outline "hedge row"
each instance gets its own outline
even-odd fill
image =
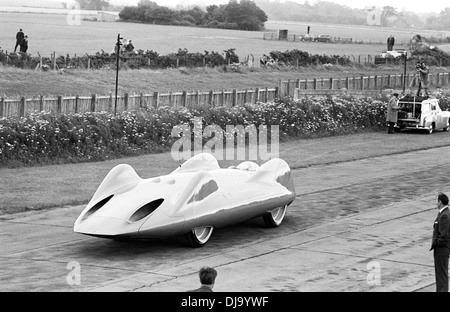
[[[411,53],[410,60],[414,63],[420,59],[420,60],[424,62],[429,66],[450,66],[450,53],[444,51],[436,47],[431,48],[427,47],[422,47],[415,50]]]
[[[279,64],[283,64],[289,66],[305,66],[318,64],[329,64],[347,66],[351,64],[350,58],[345,56],[334,55],[330,56],[326,55],[310,54],[307,52],[296,49],[288,51],[283,52],[277,51],[270,52],[271,59],[277,60]]]
[[[191,68],[208,66],[209,67],[217,67],[240,62],[239,58],[236,54],[234,48],[222,51],[224,52],[220,53],[212,51],[204,51],[204,53],[191,53],[186,49],[179,49],[177,53],[172,53],[165,55],[160,55],[156,52],[152,50],[138,50],[132,53],[127,52],[120,54],[121,68],[136,69],[145,68],[158,69],[173,68],[182,66]],[[41,65],[53,68],[55,61],[58,68],[85,68],[96,69],[115,68],[117,63],[117,55],[114,53],[107,53],[103,51],[93,55],[69,56],[58,56],[55,60],[49,57],[43,57]],[[286,51],[273,51],[268,54],[280,65],[291,66],[304,66],[322,64],[337,64],[345,66],[351,64],[350,58],[346,56],[334,55],[329,56],[325,55],[311,54],[297,49]],[[40,62],[40,57],[34,57],[29,54],[19,53],[7,53],[0,50],[0,63],[4,66],[9,66],[27,69],[35,69]]]
[[[202,67],[206,66],[213,67],[218,67],[232,63],[239,62],[239,58],[235,53],[235,49],[230,49],[223,51],[223,53],[204,51],[204,53],[191,53],[186,49],[179,49],[177,53],[172,53],[165,55],[160,55],[156,52],[152,50],[143,51],[141,49],[131,53],[126,52],[120,55],[121,68],[137,69],[144,68],[161,69],[179,67]],[[58,56],[55,60],[49,57],[42,57],[42,66],[53,68],[55,61],[58,68],[83,68],[98,69],[115,68],[117,63],[117,55],[114,53],[107,53],[103,51],[93,55],[69,56]],[[40,64],[41,58],[23,53],[7,53],[0,50],[0,63],[4,66],[9,66],[26,69],[34,69]]]

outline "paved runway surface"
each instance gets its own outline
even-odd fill
[[[121,291],[146,292],[185,291],[199,286],[198,269],[204,265],[216,267],[218,273],[215,292],[273,292],[277,291],[298,292],[321,291],[339,292],[356,291],[434,291],[434,271],[432,254],[429,250],[433,222],[437,213],[436,196],[439,191],[450,193],[448,181],[450,146],[398,155],[381,157],[296,170],[294,174],[298,197],[290,207],[281,228],[266,229],[261,218],[216,230],[206,246],[199,249],[189,248],[181,238],[127,242],[119,242],[80,235],[73,232],[73,223],[84,207],[65,207],[51,210],[0,216],[0,291]]]

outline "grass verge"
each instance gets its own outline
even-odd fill
[[[13,169],[0,169],[0,214],[11,213],[86,204],[90,199],[105,176],[115,166],[122,163],[130,164],[142,178],[147,178],[167,174],[174,170],[180,163],[168,153],[163,153],[91,163],[72,164],[32,167]],[[415,132],[404,132],[393,135],[387,135],[385,131],[379,131],[316,139],[294,140],[281,143],[279,149],[280,157],[288,162],[292,169],[299,169],[311,166],[321,166],[333,163],[350,161],[386,155],[406,153],[412,151],[442,147],[450,145],[450,135],[446,132],[439,132],[431,135]],[[238,164],[242,161],[229,160],[219,161],[221,168]],[[295,186],[301,193],[301,185]]]
[[[119,74],[119,92],[133,94],[159,92],[226,90],[249,88],[277,87],[280,81],[301,79],[351,77],[363,75],[402,74],[404,69],[400,66],[368,66],[356,65],[354,66],[312,66],[296,68],[242,68],[236,71],[230,70],[225,71],[221,68],[186,68],[155,70],[122,70]],[[0,96],[12,98],[23,96],[33,97],[40,94],[47,96],[53,95],[70,96],[89,96],[93,94],[102,95],[115,94],[115,80],[116,74],[114,70],[65,70],[44,72],[5,67],[0,67],[0,83],[2,87]],[[429,71],[433,73],[448,71],[447,68],[433,68]]]

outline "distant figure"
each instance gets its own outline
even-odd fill
[[[273,66],[277,63],[276,62],[271,56],[267,56],[265,53],[262,58],[260,60],[260,64],[265,67],[268,66]]]
[[[128,40],[130,41],[126,42],[124,46],[125,52],[133,52],[134,50],[134,45],[132,44],[132,40]]]
[[[398,93],[393,93],[392,97],[391,98],[388,103],[386,120],[389,126],[388,130],[388,134],[394,134],[394,127],[397,122],[398,118],[398,112],[399,108],[398,103]]]
[[[309,35],[310,31],[310,26],[307,26],[307,35]]]
[[[21,44],[21,43],[23,40],[25,36],[22,29],[20,29],[18,33],[17,31],[16,38],[16,44],[14,50],[15,53],[17,49],[17,46],[18,48]]]
[[[390,36],[387,40],[387,51],[393,51],[393,48],[395,41],[394,37],[391,34]]]
[[[20,52],[25,53],[27,53],[28,47],[28,36],[25,36],[23,40],[21,41],[20,46]]]
[[[213,268],[207,267],[202,267],[199,272],[199,276],[201,284],[200,288],[188,291],[189,292],[213,292],[213,289],[217,275],[217,271]]]
[[[265,66],[266,66],[268,59],[267,55],[265,54],[263,54],[263,56],[260,60],[260,65]]]

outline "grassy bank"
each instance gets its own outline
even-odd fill
[[[193,91],[226,90],[277,86],[280,80],[349,77],[364,75],[399,74],[403,73],[403,69],[399,66],[390,67],[386,66],[312,66],[298,69],[276,68],[242,68],[236,71],[219,68],[197,68],[189,69],[185,68],[161,70],[122,70],[119,74],[119,93],[139,94],[140,92]],[[45,95],[73,95],[88,96],[93,94],[106,95],[115,92],[115,80],[116,74],[114,70],[66,70],[45,72],[5,67],[0,67],[0,96],[11,97]],[[445,68],[432,68],[431,73],[449,71]]]

